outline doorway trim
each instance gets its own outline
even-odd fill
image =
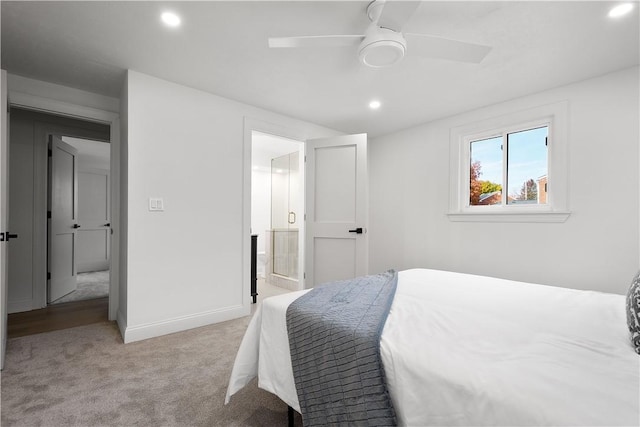
[[[111,161],[110,165],[111,203],[111,221],[113,234],[111,236],[111,257],[109,295],[109,320],[116,320],[119,301],[119,277],[120,227],[120,117],[118,113],[86,106],[65,102],[50,98],[9,90],[8,97],[9,107],[13,107],[40,112],[65,116],[78,119],[110,125],[110,151]],[[6,298],[2,304],[6,307],[7,303]],[[44,268],[46,268],[46,258],[45,263]]]

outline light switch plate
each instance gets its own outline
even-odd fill
[[[164,205],[163,198],[149,198],[149,211],[164,211]]]

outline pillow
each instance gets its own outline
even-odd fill
[[[628,291],[626,300],[627,322],[630,333],[630,337],[636,353],[640,354],[640,270],[635,276]]]

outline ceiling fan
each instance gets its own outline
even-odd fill
[[[363,35],[329,35],[286,37],[269,37],[269,48],[304,48],[358,46],[358,56],[360,61],[367,66],[375,68],[386,67],[394,64],[401,60],[410,48],[410,54],[431,58],[437,58],[470,63],[480,63],[489,52],[492,47],[423,34],[401,33],[402,28],[411,17],[421,3],[417,1],[374,0],[367,6],[367,15],[371,23]]]

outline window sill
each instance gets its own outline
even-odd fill
[[[566,211],[560,212],[555,211],[551,212],[489,212],[485,213],[479,212],[466,212],[448,213],[447,215],[450,221],[455,222],[490,222],[513,223],[561,223],[565,222],[571,213]]]

